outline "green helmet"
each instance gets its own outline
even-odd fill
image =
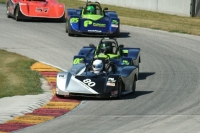
[[[94,6],[87,6],[87,13],[90,14],[95,14],[95,10]]]
[[[108,54],[112,54],[113,52],[112,48],[112,44],[110,44],[107,42],[103,42],[101,45],[101,49],[100,47],[101,51],[102,52]]]

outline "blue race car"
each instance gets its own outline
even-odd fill
[[[117,13],[114,11],[108,11],[108,8],[104,8],[103,10],[99,2],[95,2],[87,1],[85,7],[80,7],[80,9],[70,9],[72,8],[67,9],[66,20],[66,32],[67,32],[69,36],[78,35],[85,35],[83,34],[90,35],[96,35],[111,36],[118,37],[120,33],[120,20],[118,17]]]

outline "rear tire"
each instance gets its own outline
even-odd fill
[[[59,22],[65,22],[66,21],[65,14],[64,12],[63,16],[59,19]]]

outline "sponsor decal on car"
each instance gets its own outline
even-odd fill
[[[93,26],[98,27],[106,27],[106,24],[98,23],[93,23]]]
[[[119,22],[116,20],[112,20],[111,28],[112,27],[118,27]]]
[[[111,27],[116,27],[117,29],[118,25],[114,24],[111,24]]]
[[[87,21],[84,21],[84,27],[89,27],[87,26],[92,24],[92,21],[88,20],[85,20]]]
[[[115,84],[116,80],[113,78],[108,78],[107,84],[105,85],[110,86],[115,86]]]
[[[59,75],[59,78],[65,78],[65,75],[61,74],[63,75]]]
[[[103,31],[97,30],[88,30],[88,32],[96,32],[101,33]]]
[[[84,21],[84,27],[88,27],[89,25],[93,25],[95,27],[106,27],[106,24],[98,23],[93,23],[93,22],[89,20],[85,20],[87,21]]]
[[[130,65],[130,62],[127,60],[123,60],[121,64],[122,65]]]

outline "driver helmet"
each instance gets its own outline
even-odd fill
[[[94,61],[92,65],[93,70],[95,74],[99,74],[103,69],[103,64],[102,60],[97,59],[97,60]]]
[[[95,14],[95,10],[94,6],[87,6],[87,13],[90,14]]]
[[[107,53],[108,54],[112,54],[112,48],[108,42],[103,42],[105,43],[101,44],[101,50],[105,52],[105,55]]]

